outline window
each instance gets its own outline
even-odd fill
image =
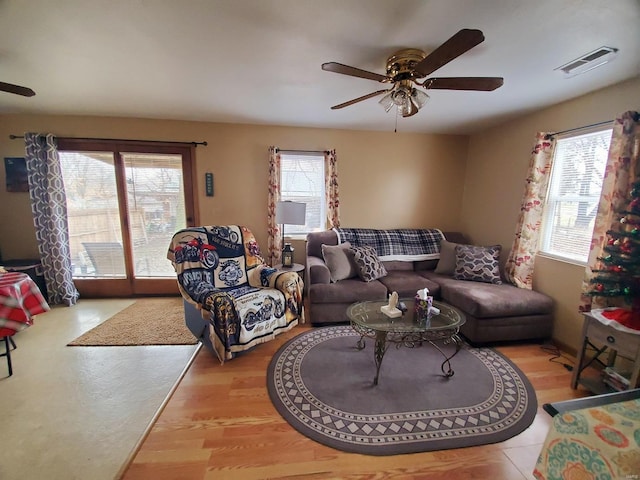
[[[543,218],[542,230],[541,253],[559,259],[586,264],[588,256],[602,185],[612,131],[608,129],[569,137],[559,138],[556,143],[552,170]]]
[[[174,231],[193,224],[194,212],[192,181],[192,145],[164,144],[129,141],[69,139],[58,138],[58,146],[66,196],[70,246],[74,282],[82,296],[128,296],[140,294],[175,294],[175,271],[166,258],[166,250]]]
[[[285,225],[286,235],[291,236],[301,236],[311,232],[321,231],[325,229],[326,222],[324,152],[314,152],[306,153],[281,151],[281,199],[306,203],[306,225]]]

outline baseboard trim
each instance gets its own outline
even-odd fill
[[[167,394],[167,395],[150,421],[143,433],[114,478],[117,479],[122,479],[122,478],[131,464],[152,429],[181,382],[184,376],[193,363],[203,344],[199,341],[192,355],[184,368]]]
[[[577,355],[577,349],[574,348],[568,345],[563,342],[553,338],[551,340],[553,343],[555,345],[562,351],[574,357],[574,359]]]

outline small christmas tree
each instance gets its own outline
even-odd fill
[[[607,231],[608,239],[607,244],[604,248],[603,256],[598,258],[600,262],[598,269],[593,269],[594,275],[591,281],[593,287],[589,294],[595,297],[602,297],[607,306],[614,306],[619,308],[608,313],[608,317],[616,320],[628,327],[635,329],[640,329],[640,174],[631,188],[629,202],[625,209],[618,213],[620,217],[617,226]]]

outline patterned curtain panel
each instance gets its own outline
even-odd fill
[[[553,151],[555,147],[555,141],[547,132],[537,132],[536,143],[531,156],[524,194],[522,201],[513,244],[505,268],[505,275],[508,281],[520,288],[532,289],[535,256],[538,249],[542,215],[553,158]]]
[[[615,226],[620,220],[620,212],[624,210],[630,201],[630,192],[636,176],[640,173],[640,157],[638,152],[640,143],[640,113],[633,111],[629,111],[615,119],[613,130],[599,205],[595,221],[588,262],[582,287],[581,303],[579,307],[579,311],[589,311],[593,308],[602,308],[606,306],[624,306],[615,304],[617,299],[611,301],[612,305],[605,305],[606,298],[600,297],[592,297],[586,293],[594,288],[590,283],[594,275],[594,270],[606,269],[606,265],[597,258],[603,256],[604,248],[608,240],[607,230],[616,230]]]
[[[281,197],[281,186],[280,182],[281,166],[281,158],[277,147],[271,146],[269,149],[269,165],[268,208],[267,216],[268,226],[268,239],[267,250],[269,261],[269,265],[274,266],[279,260],[281,255],[282,245],[280,225],[276,224],[276,205]]]
[[[77,301],[79,294],[73,283],[68,228],[66,199],[56,140],[51,134],[45,136],[28,132],[25,136],[25,155],[31,203],[39,250],[49,297],[49,303],[54,304],[74,305]]]
[[[327,210],[327,222],[329,228],[336,228],[340,227],[339,193],[337,166],[337,158],[335,149],[325,153],[325,195]]]

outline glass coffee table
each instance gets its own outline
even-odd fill
[[[428,342],[440,352],[445,358],[440,368],[446,378],[454,375],[450,361],[460,350],[462,342],[458,335],[459,329],[466,321],[464,314],[454,307],[440,301],[433,301],[433,306],[440,310],[439,314],[431,316],[429,321],[421,320],[416,318],[413,299],[401,299],[408,309],[401,317],[391,318],[380,311],[381,306],[387,305],[387,301],[367,301],[354,303],[348,308],[347,313],[352,328],[361,335],[356,347],[361,350],[365,347],[364,337],[375,339],[374,355],[376,370],[374,385],[378,384],[379,372],[382,361],[389,345],[394,344],[411,348],[419,346],[424,342]],[[453,343],[456,350],[448,356],[435,342],[440,340],[445,345]]]

